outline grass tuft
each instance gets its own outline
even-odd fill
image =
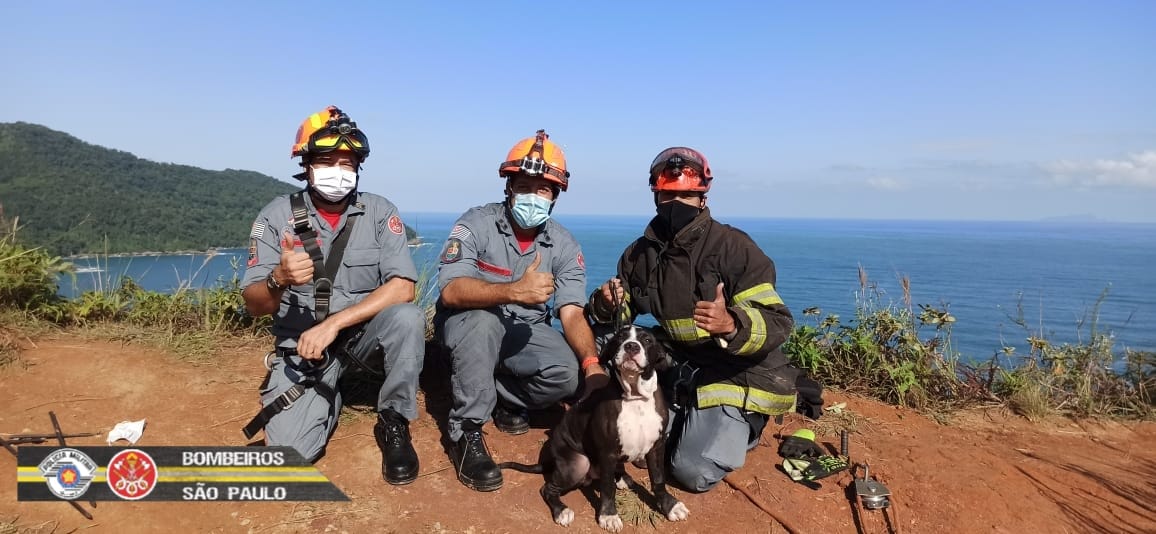
[[[661,514],[648,505],[637,495],[632,488],[617,490],[615,494],[615,503],[619,516],[625,524],[630,524],[638,526],[645,525],[655,527],[666,520]]]

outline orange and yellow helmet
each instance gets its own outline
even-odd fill
[[[368,156],[370,152],[367,137],[347,115],[335,106],[328,106],[325,110],[312,114],[302,123],[297,132],[296,139],[291,149],[291,157],[314,155],[339,150],[348,150],[354,152],[363,162]]]
[[[709,191],[713,177],[708,161],[704,155],[696,150],[685,147],[670,147],[660,152],[651,163],[649,182],[652,191],[689,191],[705,193]]]
[[[538,130],[535,136],[523,139],[514,145],[509,152],[506,159],[499,167],[499,176],[507,178],[522,173],[534,176],[539,176],[558,185],[562,191],[566,191],[570,174],[567,170],[564,153],[558,145],[550,140],[545,130]]]

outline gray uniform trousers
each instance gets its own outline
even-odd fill
[[[714,487],[728,474],[744,466],[747,452],[756,446],[769,417],[730,406],[722,406],[699,409],[694,406],[694,385],[688,384],[684,386],[691,388],[683,393],[688,400],[677,406],[675,400],[680,398],[674,390],[674,376],[682,371],[686,377],[690,375],[690,369],[680,369],[684,364],[677,364],[661,382],[670,410],[666,456],[669,476],[685,489],[696,492],[704,492]],[[613,329],[608,325],[593,325],[598,351],[613,334]],[[655,328],[647,328],[660,339],[666,338],[665,332]]]
[[[448,420],[449,439],[456,442],[461,438],[463,421],[470,421],[480,425],[490,419],[499,395],[507,405],[522,408],[545,408],[575,394],[579,383],[578,363],[572,350],[561,333],[545,323],[529,324],[500,315],[496,308],[456,311],[437,322],[439,337],[451,352],[452,368],[451,379],[453,403]]]
[[[373,358],[382,358],[385,379],[378,396],[377,410],[391,409],[410,420],[417,419],[416,394],[418,379],[424,362],[425,342],[425,312],[413,303],[401,303],[383,309],[365,325],[365,333],[349,355],[376,369],[378,364]],[[342,401],[336,382],[348,366],[358,367],[356,363],[347,363],[339,358],[331,358],[329,366],[316,378],[335,392],[333,401],[318,393],[317,388],[309,388],[287,409],[273,416],[264,430],[267,445],[292,446],[308,461],[314,461],[320,456],[336,427]],[[302,379],[302,375],[284,362],[283,358],[275,358],[265,387],[261,391],[262,404],[266,405]],[[292,356],[294,363],[299,362],[299,357]]]

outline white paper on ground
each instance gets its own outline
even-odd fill
[[[143,419],[138,421],[123,421],[119,423],[110,431],[106,443],[111,444],[120,439],[124,439],[135,445],[142,435],[147,420]]]

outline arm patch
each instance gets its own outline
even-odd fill
[[[446,243],[440,258],[441,263],[453,263],[459,261],[462,256],[462,244],[460,239],[456,238],[449,238]]]

